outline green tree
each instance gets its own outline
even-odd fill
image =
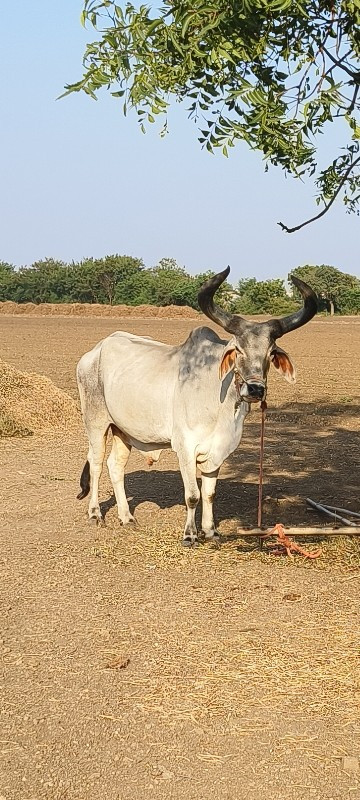
[[[175,258],[169,257],[162,257],[153,271],[159,272],[165,272],[177,274],[186,274],[184,267],[180,266]]]
[[[47,258],[33,263],[30,267],[21,267],[15,275],[13,297],[16,302],[32,302],[36,303],[53,302],[63,302],[70,288],[69,283],[69,272],[68,267],[64,262],[55,260],[51,258]]]
[[[172,258],[162,258],[157,266],[151,270],[153,281],[153,289],[152,302],[157,305],[186,305],[198,310],[199,309],[197,298],[199,290],[203,283],[216,273],[210,271],[192,276]],[[231,286],[226,281],[220,288],[217,295],[219,302],[229,310],[233,310],[233,303],[232,299],[233,291]]]
[[[349,315],[360,314],[360,280],[357,287],[345,289],[340,290],[338,297],[338,304],[340,313],[344,315]]]
[[[154,292],[154,301],[156,305],[164,306],[169,305],[192,305],[191,277],[173,258],[162,258],[159,262],[157,266],[152,269]]]
[[[6,262],[0,261],[0,301],[12,300],[14,295],[15,287],[15,270],[14,266]]]
[[[114,302],[117,304],[122,304],[135,306],[143,304],[155,304],[156,294],[156,290],[153,277],[150,269],[142,269],[129,275],[116,286]]]
[[[332,266],[324,265],[315,266],[309,265],[304,266],[298,267],[291,272],[289,277],[293,274],[311,285],[311,286],[318,295],[320,303],[320,308],[329,310],[331,315],[336,312],[343,313],[349,313],[341,309],[341,297],[343,297],[343,303],[349,303],[350,298],[347,293],[352,290],[360,291],[360,281],[354,276],[342,272],[338,269]],[[297,290],[294,289],[294,296],[297,297]],[[356,302],[356,295],[353,295],[354,302]]]
[[[238,288],[239,297],[236,306],[236,311],[241,314],[264,314],[279,315],[292,312],[297,306],[297,303],[286,293],[284,281],[280,279],[275,279],[264,281],[258,281],[254,278],[247,278],[239,281]]]
[[[73,301],[87,303],[106,303],[111,305],[115,303],[125,303],[129,302],[130,287],[133,286],[134,278],[137,278],[143,269],[143,263],[140,259],[129,256],[122,256],[115,254],[98,259],[88,258],[72,265],[72,282],[71,297]]]
[[[83,0],[82,24],[90,23],[97,31],[96,39],[87,45],[83,60],[84,72],[81,80],[66,87],[65,93],[83,91],[95,99],[100,88],[107,87],[115,98],[122,98],[124,113],[131,107],[136,109],[142,131],[159,116],[164,118],[163,133],[167,128],[167,110],[171,98],[187,102],[187,110],[200,127],[199,142],[211,152],[219,146],[226,157],[237,140],[244,140],[250,148],[262,151],[266,164],[276,165],[296,177],[314,176],[322,211],[310,220],[292,228],[280,223],[285,231],[291,232],[324,214],[337,196],[341,195],[348,211],[356,211],[360,197],[359,111],[360,106],[360,0],[251,0],[164,0],[163,4],[133,6],[131,2],[120,3],[115,0]],[[330,163],[323,169],[319,166],[317,149],[320,138],[338,118],[342,119],[343,148],[334,152]]]

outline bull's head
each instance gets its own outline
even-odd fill
[[[224,349],[220,367],[220,379],[224,378],[229,371],[236,369],[240,377],[240,396],[247,402],[258,402],[264,400],[266,395],[267,378],[270,362],[290,382],[295,382],[295,367],[287,353],[276,345],[276,340],[285,334],[298,328],[310,321],[317,311],[317,299],[315,293],[306,283],[295,277],[291,277],[292,282],[300,292],[304,300],[303,308],[281,319],[274,319],[264,322],[250,322],[237,315],[229,313],[215,304],[213,298],[216,291],[229,274],[231,267],[229,267],[206,282],[200,290],[198,297],[199,305],[203,313],[233,336]]]

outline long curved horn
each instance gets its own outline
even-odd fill
[[[217,305],[213,302],[213,297],[216,291],[229,275],[230,271],[229,265],[225,270],[217,274],[203,284],[198,294],[198,303],[202,312],[214,322],[230,333],[235,333],[239,331],[241,324],[245,322],[240,316],[231,314]]]
[[[304,300],[303,308],[281,319],[273,319],[264,324],[269,326],[272,333],[275,339],[279,338],[285,334],[294,330],[304,325],[312,319],[317,312],[318,308],[318,304],[315,292],[305,282],[294,276],[290,276],[292,282],[300,292]]]

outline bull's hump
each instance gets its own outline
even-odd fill
[[[223,349],[226,344],[226,340],[222,340],[211,328],[204,326],[193,330],[184,344],[179,349],[179,378],[180,382],[189,380],[189,375],[193,380],[200,379],[204,372],[208,373],[215,369],[217,375],[218,367]]]
[[[106,341],[110,342],[110,340],[121,343],[129,343],[140,346],[151,346],[171,350],[173,346],[168,345],[163,342],[156,340],[150,337],[142,336],[137,335],[126,331],[116,331],[108,336]]]
[[[184,343],[183,348],[192,347],[202,345],[210,345],[218,344],[223,347],[227,344],[226,340],[220,338],[216,332],[211,328],[207,326],[201,326],[193,329]]]

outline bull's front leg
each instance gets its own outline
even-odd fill
[[[195,454],[190,454],[182,452],[178,452],[179,464],[184,485],[185,495],[185,501],[187,509],[187,517],[183,537],[183,545],[189,547],[198,545],[197,530],[195,520],[196,509],[200,498],[200,493],[197,482],[196,475],[196,461]]]
[[[213,512],[213,504],[215,496],[217,478],[219,473],[219,468],[209,473],[202,472],[201,497],[202,495],[202,530],[205,535],[205,539],[219,538],[219,535],[215,527]]]

